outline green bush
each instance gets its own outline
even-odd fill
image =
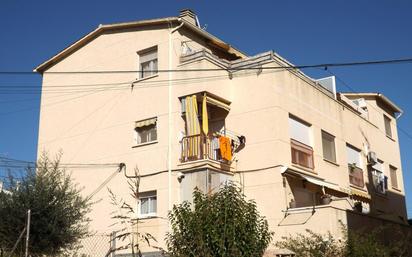
[[[272,233],[269,231],[267,222],[258,212],[254,201],[247,201],[238,186],[232,183],[228,183],[220,190],[213,194],[205,194],[198,190],[194,190],[193,205],[187,202],[175,206],[169,215],[172,231],[167,236],[167,245],[170,257],[210,257],[235,256],[262,257],[272,238]]]

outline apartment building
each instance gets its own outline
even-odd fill
[[[335,235],[341,234],[341,223],[350,228],[387,222],[407,224],[404,187],[396,122],[403,111],[381,93],[337,93],[334,77],[313,79],[297,69],[286,68],[294,65],[272,51],[249,56],[201,28],[194,13],[184,9],[178,17],[173,17],[106,25],[102,25],[37,67],[35,71],[44,75],[40,115],[38,152],[47,151],[51,154],[63,151],[63,163],[98,164],[94,168],[71,170],[74,179],[95,202],[91,215],[91,230],[101,233],[112,233],[110,213],[116,209],[110,202],[107,188],[135,205],[137,217],[142,219],[140,230],[152,234],[159,241],[158,246],[165,247],[164,237],[168,229],[167,213],[173,205],[190,199],[194,186],[211,193],[228,180],[239,182],[248,198],[255,200],[262,215],[266,216],[276,240],[285,235],[310,229],[317,232],[331,231]],[[130,196],[126,176],[132,176],[136,167],[141,177],[139,201],[135,202]],[[152,254],[157,250],[144,246],[144,252]],[[117,167],[109,164],[123,163],[121,171],[116,173]],[[53,94],[57,89],[68,94],[57,96]]]

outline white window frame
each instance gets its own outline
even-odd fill
[[[311,128],[311,124],[310,124],[299,118],[295,116],[290,114],[288,122],[289,122],[289,128],[290,138],[303,144],[308,146],[313,147],[312,133]],[[298,133],[299,131],[304,133]]]
[[[383,113],[384,123],[384,127],[386,136],[390,138],[393,138],[392,127],[392,119],[388,116],[384,114]]]
[[[158,130],[157,123],[158,123],[157,118],[153,118],[151,119],[156,119],[155,122],[155,124],[151,124],[147,126],[139,127],[135,127],[134,130],[134,144],[137,146],[149,144],[154,143],[158,141]],[[142,142],[142,134],[141,136],[142,129],[143,131],[145,127],[149,127],[151,126],[155,127],[152,129],[154,130],[156,134],[154,139],[151,139],[151,137],[153,137],[154,136],[150,134],[150,131],[147,135],[149,137],[146,142]],[[138,122],[145,121],[143,120],[139,120],[141,121],[136,121]],[[152,140],[149,140],[150,139]]]
[[[350,144],[346,144],[347,161],[348,165],[350,165],[355,164],[359,169],[363,170],[363,162],[361,152],[362,151]],[[355,152],[357,152],[359,161],[359,163],[353,163],[349,162],[349,149]]]
[[[158,50],[157,46],[155,46],[140,51],[137,53],[139,58],[138,63],[139,66],[139,70],[138,79],[144,79],[152,77],[158,74],[158,64],[159,66],[158,57]],[[145,71],[143,69],[143,65],[145,64],[149,64],[149,70]]]
[[[321,130],[322,148],[322,152],[324,160],[326,160],[335,163],[337,162],[336,142],[336,137],[329,133],[323,130]],[[333,144],[333,156],[334,160],[331,160],[325,157],[325,146],[323,142],[324,142],[324,136],[328,137],[329,138],[333,140],[329,142],[332,142]]]
[[[141,218],[156,217],[157,215],[157,205],[158,207],[157,200],[157,191],[146,191],[148,192],[144,192],[140,193],[139,200],[138,199],[137,211],[138,217]],[[148,199],[148,212],[146,213],[142,213],[142,207],[141,203],[143,199]],[[156,211],[152,210],[154,209],[152,205],[151,205],[154,198],[156,198],[156,205],[155,207]]]

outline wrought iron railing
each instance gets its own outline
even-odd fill
[[[197,134],[199,135],[194,135],[183,137],[181,144],[181,154],[180,161],[185,162],[208,159],[218,161],[222,161],[219,149],[218,138],[214,136],[206,136],[202,134]]]

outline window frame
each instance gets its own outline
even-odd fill
[[[313,141],[312,130],[312,125],[304,120],[292,114],[289,114],[288,119],[289,133],[290,137],[291,157],[291,162],[299,166],[312,170],[315,168],[314,161]],[[298,135],[296,139],[293,134],[294,129],[293,124],[299,124],[294,128],[300,129],[298,126],[305,127],[307,134],[302,136]],[[305,135],[306,137],[307,142],[302,142],[303,140],[298,140],[304,138],[305,140]]]
[[[346,153],[347,163],[349,167],[350,165],[354,164],[349,162],[348,153],[348,148],[352,148],[351,149],[356,151],[357,153],[358,151],[359,161],[359,166],[355,166],[363,171],[364,170],[363,167],[362,152],[360,149],[352,145],[353,144],[346,143]]]
[[[384,114],[383,115],[384,119],[384,123],[385,135],[390,138],[393,138],[392,127],[392,120],[388,115]]]
[[[292,114],[289,114],[288,119],[289,133],[290,139],[292,139],[295,141],[310,147],[313,148],[313,143],[312,126],[310,123]],[[291,120],[304,126],[307,127],[307,137],[308,142],[303,142],[297,138],[294,138],[292,133],[291,126]]]
[[[323,159],[330,162],[335,163],[337,163],[337,157],[336,144],[336,140],[335,142],[336,137],[333,135],[323,130],[321,130],[322,148]],[[333,150],[333,154],[332,152],[333,158],[333,160],[331,160],[326,157],[325,156],[325,151],[324,136],[328,137],[332,139],[332,141],[329,141],[329,143],[332,142]]]
[[[137,207],[137,211],[138,217],[142,218],[155,217],[157,216],[157,201],[158,203],[157,195],[157,191],[155,190],[151,191],[148,191],[140,193],[139,192],[139,197]],[[148,212],[146,213],[142,213],[142,200],[144,199],[148,199]],[[151,204],[154,198],[155,198],[156,202],[155,208],[153,208],[153,206]]]
[[[159,58],[158,57],[158,49],[157,45],[139,51],[137,52],[138,56],[138,79],[141,80],[156,76],[158,75]],[[142,62],[143,57],[153,53],[154,51],[156,54],[156,58],[153,58]],[[150,67],[148,71],[143,71],[143,65],[145,64],[149,64],[149,68]],[[145,75],[145,74],[150,72],[150,74]],[[153,64],[155,63],[156,65]]]
[[[153,117],[153,118],[138,120],[134,123],[144,121],[146,120],[155,119],[155,124],[151,124],[146,126],[138,127],[135,126],[134,131],[134,145],[137,146],[145,145],[154,143],[158,142],[158,121],[157,117]],[[142,142],[141,138],[143,137],[140,135],[139,130],[143,130],[143,128],[147,127],[151,127],[151,126],[155,127],[153,129],[155,132],[155,138],[151,140],[148,140],[144,142]],[[149,129],[149,131],[146,136],[147,137],[152,137],[152,135]],[[139,141],[140,138],[140,143]]]
[[[398,170],[395,166],[391,165],[389,165],[389,169],[391,184],[391,188],[395,189],[396,190],[400,190],[399,185],[398,174]],[[394,179],[393,174],[395,177],[395,182],[394,184]]]

